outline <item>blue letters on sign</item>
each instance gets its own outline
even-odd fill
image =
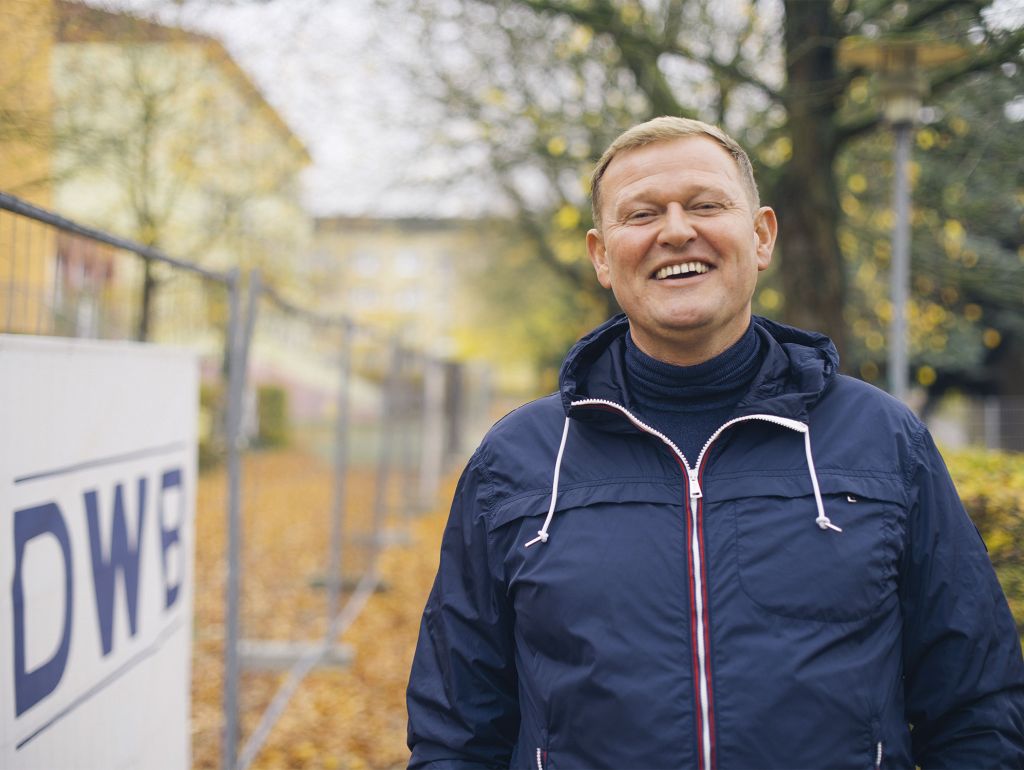
[[[74,630],[74,591],[73,548],[84,548],[83,539],[77,537],[73,543],[60,505],[55,500],[16,510],[13,517],[14,572],[11,587],[13,618],[13,659],[16,717],[21,715],[54,693],[65,674]],[[102,655],[105,659],[113,652],[115,607],[119,598],[118,582],[122,584],[129,625],[129,636],[136,637],[138,631],[140,570],[149,484],[146,475],[137,478],[137,514],[133,533],[126,515],[125,482],[114,483],[112,499],[103,495],[111,507],[110,517],[100,516],[100,490],[94,487],[82,492],[88,535],[96,610]],[[31,612],[44,613],[56,609],[59,593],[51,590],[26,596],[25,575],[43,573],[37,565],[31,573],[25,564],[37,553],[27,547],[32,540],[49,535],[60,545],[64,578],[64,613],[59,646],[50,658],[28,671],[28,645],[32,640],[29,633]],[[182,528],[185,524],[184,480],[181,468],[172,468],[159,473],[155,532],[159,537],[165,613],[177,603],[187,574],[187,555],[183,546]],[[56,566],[46,564],[47,574],[55,574]]]
[[[104,657],[111,652],[113,643],[114,590],[117,570],[122,573],[126,596],[131,637],[135,635],[136,629],[139,569],[139,557],[145,513],[146,491],[146,478],[138,479],[138,516],[133,548],[129,541],[124,512],[123,484],[115,485],[109,559],[104,559],[100,530],[97,492],[93,490],[85,492],[84,497],[88,522],[93,578],[102,648]]]
[[[168,490],[177,487],[181,492],[182,482],[181,469],[174,469],[163,473],[162,478],[159,505],[159,513],[161,536],[161,550],[165,589],[165,609],[169,609],[177,599],[184,573],[184,555],[180,541],[180,519],[181,505],[179,505],[179,512],[178,525],[169,528],[166,524],[165,513],[165,494]],[[173,586],[169,584],[169,551],[174,545],[178,546],[177,553],[178,569],[177,568],[178,582]]]
[[[12,599],[14,615],[14,668],[16,717],[20,715],[51,693],[56,687],[64,672],[70,647],[73,605],[73,577],[71,547],[68,531],[60,510],[56,503],[52,502],[16,511],[14,515],[14,546],[15,560]],[[60,645],[52,657],[32,671],[26,671],[25,628],[25,602],[22,572],[25,548],[29,541],[44,534],[51,534],[56,538],[62,551],[65,575],[64,606],[64,623]]]

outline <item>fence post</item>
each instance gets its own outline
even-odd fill
[[[417,367],[417,357],[412,350],[407,349],[402,351],[399,361],[399,403],[395,406],[398,419],[397,431],[401,434],[400,456],[401,486],[402,524],[408,534],[412,517],[419,511],[416,490],[413,480],[418,477],[416,463],[421,454],[418,450],[422,437],[413,429],[420,427],[415,424],[414,384]]]
[[[393,337],[390,342],[389,370],[387,374],[381,420],[381,433],[372,517],[371,552],[369,571],[375,578],[379,577],[378,572],[379,554],[386,537],[384,526],[388,511],[390,474],[394,456],[394,416],[397,400],[397,389],[400,365],[400,341]]]
[[[327,577],[328,598],[326,643],[332,642],[335,634],[335,623],[338,614],[343,577],[342,551],[343,547],[344,523],[346,515],[346,481],[348,469],[349,391],[351,368],[353,331],[351,321],[343,320],[339,358],[337,409],[335,428],[333,495],[332,506],[330,559]]]
[[[422,456],[420,466],[419,493],[420,506],[425,509],[433,503],[437,495],[444,458],[444,389],[445,381],[443,363],[427,356],[424,361],[423,428],[423,438],[421,444]]]
[[[222,753],[222,770],[232,770],[236,767],[239,736],[239,707],[238,698],[240,671],[238,648],[240,633],[241,543],[241,459],[242,441],[241,430],[248,350],[255,321],[256,299],[260,289],[259,272],[253,271],[250,275],[246,308],[242,308],[242,287],[240,274],[237,268],[230,272],[230,311],[227,346],[228,350],[228,387],[226,417],[226,441],[228,476],[228,571],[226,585],[225,611],[224,730]]]
[[[446,367],[446,428],[445,461],[457,455],[462,450],[465,414],[465,381],[463,365],[455,362],[447,362]]]
[[[1001,407],[999,397],[989,396],[983,401],[983,439],[986,449],[998,449],[1002,448],[1001,425]]]
[[[17,233],[18,217],[11,217],[10,224],[11,237],[10,248],[10,265],[9,274],[7,282],[6,301],[6,322],[4,328],[5,333],[13,330],[15,294],[15,290],[17,275]]]

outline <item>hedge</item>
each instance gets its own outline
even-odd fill
[[[944,452],[945,459],[966,509],[982,534],[1020,630],[1024,632],[1024,454],[975,449]]]

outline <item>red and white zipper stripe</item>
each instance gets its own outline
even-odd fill
[[[620,404],[602,399],[585,399],[572,402],[571,408],[583,407],[606,408],[620,413],[639,429],[660,439],[673,451],[686,479],[689,515],[687,527],[689,585],[691,605],[691,631],[694,655],[693,667],[695,671],[695,698],[697,706],[699,742],[698,761],[699,770],[715,770],[713,691],[711,680],[708,596],[702,514],[703,490],[701,484],[707,453],[717,438],[728,428],[741,422],[752,421],[765,421],[807,435],[808,427],[805,423],[787,418],[761,414],[743,416],[727,421],[709,437],[692,468],[678,447],[665,435],[640,420]],[[817,482],[811,465],[811,473],[820,510],[820,496],[817,490]],[[564,448],[565,433],[563,433],[563,444],[560,448],[559,459]],[[828,522],[828,528],[839,530]],[[808,461],[811,462],[808,445]],[[542,534],[546,536],[546,525]]]

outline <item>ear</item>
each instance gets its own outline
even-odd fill
[[[777,235],[777,220],[774,210],[769,207],[762,207],[755,213],[754,231],[757,266],[759,271],[763,271],[770,266]]]
[[[600,231],[596,229],[592,229],[587,232],[586,240],[587,248],[590,259],[593,265],[599,282],[604,289],[611,289],[610,267],[609,266],[604,242]]]

